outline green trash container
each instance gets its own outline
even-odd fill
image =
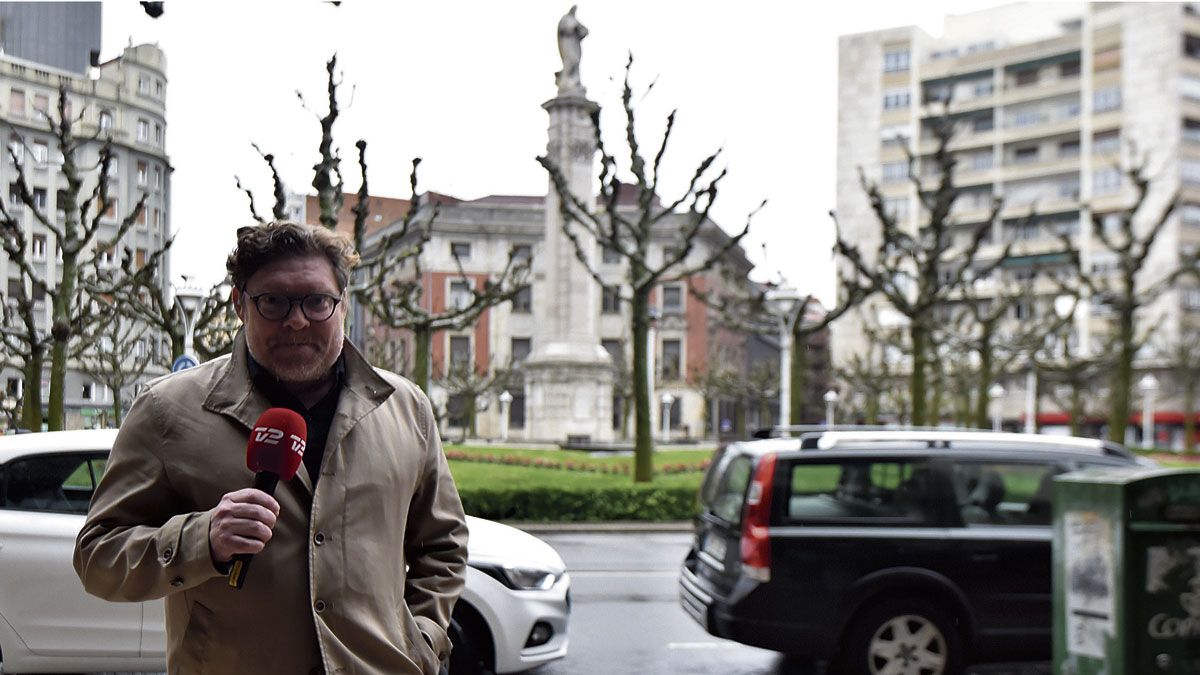
[[[1060,675],[1155,675],[1161,673],[1200,675],[1200,471],[1148,468],[1085,470],[1056,477],[1054,489],[1054,526],[1053,553],[1054,669]]]

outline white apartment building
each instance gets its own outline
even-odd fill
[[[951,147],[958,161],[954,180],[963,190],[954,213],[963,238],[988,220],[992,198],[1002,198],[1004,206],[981,251],[980,261],[994,260],[1007,242],[1015,241],[1012,256],[996,273],[1015,279],[1027,274],[1058,274],[1051,252],[1061,249],[1060,232],[1069,235],[1087,270],[1104,271],[1116,263],[1093,232],[1093,214],[1108,227],[1114,215],[1134,202],[1133,187],[1124,175],[1133,146],[1155,180],[1136,227],[1143,232],[1177,191],[1182,202],[1156,242],[1139,283],[1150,284],[1178,265],[1182,252],[1200,244],[1200,18],[1190,3],[1036,3],[1031,2],[947,17],[941,36],[911,26],[841,37],[839,48],[837,212],[843,235],[870,253],[879,246],[879,226],[859,181],[859,168],[880,185],[886,203],[914,232],[923,218],[915,187],[907,176],[905,143],[919,155],[935,148],[926,123],[948,106],[958,125]],[[1155,324],[1155,337],[1136,366],[1158,377],[1159,443],[1182,418],[1177,387],[1155,347],[1178,339],[1183,322],[1200,317],[1200,291],[1189,281],[1164,294],[1138,317],[1143,329]],[[836,367],[866,348],[865,326],[896,321],[877,298],[833,325],[833,359]],[[1095,298],[1090,305],[1079,307],[1074,319],[1081,348],[1095,347],[1108,327],[1109,310]],[[1054,311],[1055,285],[1038,281],[1030,298],[1013,306],[1013,322]],[[1026,408],[1025,377],[1004,380],[1003,418],[1018,426]],[[1061,413],[1043,399],[1039,423],[1060,424]],[[1136,416],[1142,398],[1135,390],[1133,399]]]
[[[70,113],[79,118],[73,133],[79,137],[95,136],[77,161],[84,168],[96,165],[103,140],[111,137],[114,155],[110,170],[110,207],[103,218],[100,238],[109,240],[143,193],[149,197],[141,217],[116,249],[101,258],[101,264],[119,266],[122,249],[131,250],[135,264],[142,264],[169,239],[171,166],[165,150],[165,99],[167,82],[164,52],[152,44],[126,47],[120,57],[77,71],[58,68],[9,55],[0,55],[0,118],[6,150],[0,162],[0,181],[9,211],[22,220],[34,267],[48,279],[55,279],[61,261],[54,236],[21,201],[14,186],[18,170],[6,148],[12,148],[23,167],[35,199],[47,217],[63,220],[60,191],[66,184],[59,170],[62,160],[55,138],[48,130],[45,113],[57,111],[61,87],[65,87]],[[73,367],[66,376],[66,428],[89,427],[104,423],[113,399],[112,392]],[[1,290],[6,301],[21,281],[17,266],[0,253],[0,273],[7,282]],[[21,397],[23,378],[17,370],[5,368],[2,373],[6,396]],[[149,338],[135,348],[130,359],[149,359],[160,345]],[[51,305],[43,298],[35,305],[42,322],[49,330]],[[86,31],[80,37],[99,47],[98,16],[93,31]],[[42,383],[43,406],[49,396],[49,360],[48,356]],[[99,171],[93,170],[86,176],[83,198],[90,194]],[[169,262],[164,259],[162,279],[170,279]],[[126,392],[124,401],[132,401],[132,392]]]

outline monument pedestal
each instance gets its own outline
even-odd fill
[[[528,427],[537,439],[558,442],[612,442],[616,437],[612,427],[614,370],[608,353],[596,346],[603,353],[590,355],[545,353],[538,358],[532,357],[524,362]]]

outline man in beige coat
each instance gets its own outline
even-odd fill
[[[229,355],[155,381],[135,402],[120,431],[76,546],[74,565],[88,592],[109,600],[138,602],[165,596],[169,673],[396,674],[436,674],[451,649],[447,633],[452,607],[464,585],[467,531],[461,503],[448,469],[428,398],[405,378],[372,368],[344,337],[346,285],[357,255],[345,237],[327,230],[286,222],[240,229],[237,247],[226,262],[235,286],[231,299],[244,326]],[[280,483],[273,496],[249,487],[255,478],[244,463],[248,434],[260,414],[269,407],[289,407],[307,418],[309,442],[296,478]],[[225,575],[234,554],[255,554],[242,590],[231,589]]]

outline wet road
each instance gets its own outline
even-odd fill
[[[691,542],[691,534],[676,533],[537,534],[561,553],[573,578],[573,606],[570,633],[570,651],[567,658],[536,671],[537,675],[831,675],[822,668],[816,669],[787,661],[775,653],[712,637],[679,608],[677,589],[678,568]],[[1010,666],[988,666],[971,670],[972,675],[1043,675],[1051,670],[1044,664],[1019,664]]]

